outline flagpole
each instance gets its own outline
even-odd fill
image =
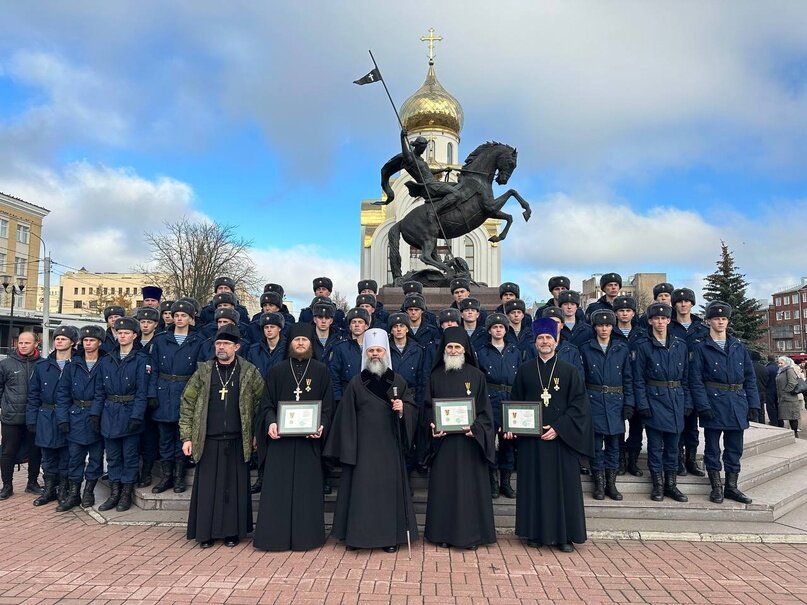
[[[404,129],[402,122],[400,118],[399,113],[395,104],[387,87],[385,79],[384,80],[383,75],[380,79],[390,102],[395,113],[397,119],[402,130]],[[374,65],[374,68],[381,74],[380,70],[378,66],[371,50],[368,50],[369,55],[370,55]]]

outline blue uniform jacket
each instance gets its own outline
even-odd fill
[[[259,319],[255,319],[245,326],[241,325],[239,327],[246,339],[248,341],[253,344],[258,343],[265,339],[265,335],[263,329],[260,325]],[[281,338],[287,339],[288,334],[291,328],[292,322],[284,322],[284,326],[281,330]],[[211,336],[214,334],[210,334],[207,336]]]
[[[666,345],[660,343],[651,335],[636,341],[633,350],[633,381],[636,410],[650,410],[653,416],[644,420],[645,425],[658,431],[680,433],[683,429],[684,415],[692,409],[688,381],[688,352],[686,342],[667,333]],[[673,388],[649,385],[648,380],[661,381],[680,381],[681,385]]]
[[[196,326],[203,326],[213,322],[215,315],[215,307],[210,303],[201,309]],[[242,322],[247,324],[251,321],[247,310],[242,304],[237,304],[235,308],[239,313]]]
[[[531,327],[533,319],[532,315],[529,313],[524,313],[521,325],[522,325],[522,332],[525,328],[531,335]],[[500,304],[494,311],[500,313],[507,315],[504,311],[504,305]]]
[[[598,310],[604,309],[613,310],[612,303],[608,302],[606,296],[602,295],[598,300],[592,303],[587,306],[584,312],[585,320],[590,323],[590,318],[593,313]]]
[[[518,369],[522,362],[523,353],[516,345],[505,343],[505,347],[501,352],[489,342],[477,349],[477,359],[479,368],[485,375],[488,386],[488,396],[492,406],[500,406],[501,402],[510,400],[510,393],[490,385],[499,385],[512,387]]]
[[[67,441],[83,445],[90,445],[101,439],[101,434],[93,431],[88,422],[92,410],[88,403],[83,405],[75,402],[93,402],[96,390],[96,385],[101,375],[100,362],[106,354],[99,351],[99,358],[90,371],[83,356],[74,356],[71,362],[66,366],[56,392],[56,414],[58,423],[70,422],[70,431],[67,436]]]
[[[422,409],[424,401],[425,376],[430,376],[430,367],[428,374],[424,368],[425,349],[413,339],[410,331],[404,351],[399,351],[392,337],[389,342],[392,366],[392,370],[403,377],[409,387],[415,395],[415,404]]]
[[[490,336],[484,326],[484,322],[479,322],[478,320],[476,327],[473,332],[469,335],[469,339],[474,352],[476,352],[488,342],[489,342]]]
[[[142,428],[135,432],[129,432],[128,427],[130,419],[143,421],[149,388],[149,376],[147,371],[148,357],[144,352],[134,350],[123,359],[119,358],[119,348],[111,353],[102,357],[97,364],[101,376],[97,379],[94,401],[91,411],[91,415],[100,417],[101,434],[106,438],[120,438],[141,432]],[[133,396],[132,401],[120,402],[110,401],[109,396]]]
[[[361,347],[354,338],[349,337],[338,343],[333,348],[331,358],[328,364],[331,376],[335,402],[341,400],[342,394],[353,377],[360,373],[361,368],[362,354]]]
[[[47,357],[36,362],[28,387],[26,413],[26,425],[36,425],[35,445],[39,447],[52,448],[60,448],[67,445],[66,435],[58,430],[58,422],[55,409],[56,397],[56,391],[62,372],[57,363],[54,352]],[[65,367],[71,365],[69,360]]]
[[[334,316],[334,320],[332,324],[333,327],[340,330],[345,330],[348,326],[345,325],[345,316],[343,310],[336,308]],[[305,323],[309,323],[313,325],[313,313],[311,307],[305,307],[300,312],[299,321]]]
[[[239,322],[238,328],[243,341],[249,342],[251,344],[264,337],[261,329],[258,327],[256,340],[255,333],[251,323]],[[218,329],[217,323],[214,320],[204,325],[200,330],[199,330],[204,338],[211,338],[217,333]]]
[[[151,366],[148,389],[148,398],[157,398],[158,406],[152,412],[152,420],[162,422],[178,422],[179,416],[181,394],[187,384],[187,380],[171,380],[167,376],[191,376],[196,370],[197,363],[208,358],[203,356],[205,339],[199,331],[191,329],[181,347],[176,341],[173,330],[169,330],[155,337],[151,349],[151,356],[147,363]]]
[[[624,422],[622,416],[622,406],[634,407],[633,386],[630,347],[625,339],[611,339],[605,353],[595,337],[579,349],[580,354],[585,373],[585,383],[600,386],[622,387],[623,393],[604,393],[588,390],[591,407],[592,419],[595,433],[606,435],[615,435],[624,433]]]
[[[637,340],[647,337],[647,330],[634,324],[628,336],[625,336],[620,329],[615,327],[612,333],[612,338],[622,340],[627,343],[632,347]]]
[[[525,350],[531,341],[534,344],[535,339],[532,332],[531,326],[527,326],[522,322],[520,331],[517,336],[511,325],[507,327],[507,331],[505,337],[505,341],[509,344],[513,344],[522,350]]]
[[[270,370],[276,365],[287,358],[288,344],[286,340],[281,337],[278,342],[274,350],[270,351],[268,344],[265,338],[258,342],[250,346],[246,353],[245,358],[258,368],[265,381],[268,380]]]
[[[699,342],[705,339],[709,334],[709,329],[705,322],[699,316],[691,315],[692,322],[687,330],[686,328],[675,319],[670,322],[668,330],[672,335],[685,340],[690,350]]]
[[[708,334],[706,339],[696,344],[693,349],[689,367],[689,387],[696,411],[712,410],[715,415],[714,419],[700,419],[700,425],[704,428],[727,430],[743,430],[749,427],[748,416],[749,409],[761,409],[755,371],[747,349],[737,338],[730,335],[727,338],[725,350],[720,348]],[[706,382],[743,385],[743,391],[730,391],[706,386]]]
[[[105,334],[104,340],[100,346],[100,350],[105,353],[109,353],[116,349],[118,345],[116,338],[114,336],[111,328],[107,328]]]
[[[324,363],[329,364],[333,348],[345,338],[341,331],[332,326],[329,331],[328,337],[324,345],[315,334],[313,345],[314,349],[314,355],[316,359]]]
[[[579,348],[595,336],[593,328],[587,322],[576,321],[574,325],[573,329],[569,329],[568,325],[564,325],[560,333],[560,342],[566,342]]]

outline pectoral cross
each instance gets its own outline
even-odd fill
[[[228,389],[224,385],[219,391],[221,401],[224,401],[227,393],[228,393]]]
[[[296,388],[293,392],[295,395],[295,401],[300,401],[300,395],[302,394],[302,390],[301,390],[299,385],[298,384]]]
[[[544,388],[542,393],[540,397],[543,402],[544,407],[548,407],[549,404],[552,396],[549,392],[547,388]]]

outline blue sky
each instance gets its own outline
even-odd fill
[[[807,274],[805,231],[807,169],[807,7],[804,3],[556,2],[410,2],[399,7],[366,1],[346,3],[160,2],[51,2],[7,5],[0,27],[0,145],[10,152],[0,166],[0,190],[52,209],[44,233],[55,259],[69,266],[122,271],[147,260],[142,233],[183,215],[229,223],[254,242],[253,255],[266,281],[279,281],[299,304],[310,299],[310,277],[329,273],[342,293],[352,295],[359,276],[359,201],[378,196],[378,169],[397,149],[397,124],[381,87],[351,84],[371,67],[366,49],[373,49],[398,106],[419,86],[426,72],[426,46],[418,40],[432,26],[445,39],[436,49],[438,79],[462,103],[465,114],[461,156],[491,137],[519,148],[519,166],[509,183],[534,205],[533,219],[526,225],[518,215],[504,247],[503,279],[518,281],[528,298],[544,299],[547,276],[565,272],[576,283],[595,272],[666,271],[673,284],[700,289],[702,277],[712,270],[724,238],[751,281],[751,294],[763,298]]]

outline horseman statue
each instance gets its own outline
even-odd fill
[[[460,258],[442,259],[436,254],[438,238],[448,240],[468,234],[490,218],[503,220],[507,223],[500,234],[489,238],[489,242],[498,242],[506,238],[514,217],[500,210],[510,198],[514,197],[522,207],[525,221],[530,219],[531,208],[516,190],[510,189],[498,197],[494,197],[492,187],[493,179],[500,185],[506,185],[517,164],[517,150],[507,145],[495,142],[488,142],[481,145],[469,155],[461,169],[456,183],[438,179],[437,175],[450,172],[451,168],[432,170],[421,156],[429,144],[425,138],[420,136],[410,142],[405,129],[401,133],[401,152],[390,159],[381,169],[381,186],[387,197],[381,204],[393,202],[394,192],[389,183],[390,177],[400,171],[405,170],[413,180],[405,183],[410,195],[424,200],[424,204],[413,209],[389,230],[389,254],[393,283],[397,285],[408,279],[423,281],[418,273],[402,276],[399,246],[401,237],[410,245],[420,249],[420,260],[440,272],[438,278],[430,277],[425,285],[444,286],[454,277],[471,277],[466,262]]]

